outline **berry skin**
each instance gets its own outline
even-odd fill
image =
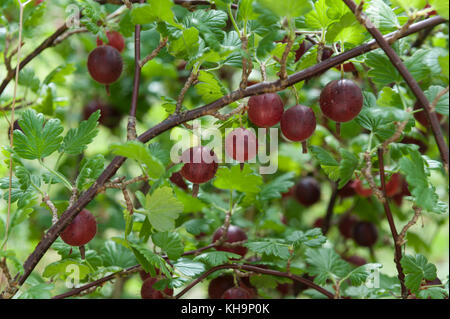
[[[392,197],[402,192],[402,182],[403,180],[401,175],[397,173],[396,173],[392,175],[390,179],[386,184],[386,194],[388,197]]]
[[[310,137],[314,133],[316,126],[316,120],[315,115],[312,109],[308,107],[301,105],[295,105],[284,112],[282,116],[280,125],[283,135],[288,139],[292,141],[304,141]]]
[[[195,146],[197,147],[192,147],[186,150],[182,153],[181,160],[184,164],[180,172],[183,177],[191,182],[195,184],[199,184],[204,183],[210,180],[214,177],[216,172],[218,168],[218,160],[216,156],[213,151],[206,147],[200,146]]]
[[[348,239],[352,238],[354,225],[358,222],[358,220],[355,216],[348,214],[346,214],[341,217],[338,224],[338,227],[341,234],[344,238]]]
[[[153,286],[158,280],[155,278],[147,278],[143,283],[141,289],[141,295],[142,299],[165,299],[165,298],[161,291],[154,289]],[[165,287],[164,292],[165,294],[171,296],[173,295],[173,290]]]
[[[186,191],[188,190],[188,187],[183,178],[183,177],[180,172],[177,172],[173,173],[169,179],[170,179],[170,181],[182,189]]]
[[[89,72],[93,79],[98,82],[105,85],[110,84],[118,80],[122,72],[123,67],[123,63],[122,58],[118,50],[111,46],[107,45],[103,45],[94,49],[89,55],[87,64]]]
[[[234,286],[234,281],[233,276],[229,275],[222,275],[210,281],[208,288],[208,294],[210,299],[220,299],[224,292]]]
[[[300,45],[299,49],[296,52],[295,58],[295,62],[299,61],[304,54],[313,46],[312,43],[306,40],[304,40]]]
[[[225,291],[221,298],[222,299],[251,299],[252,297],[249,292],[245,289],[240,287],[234,287]]]
[[[236,128],[227,135],[225,139],[225,150],[228,156],[242,163],[246,161],[251,160],[256,156],[258,143],[257,138],[253,131],[242,128]]]
[[[120,52],[124,51],[125,45],[125,41],[123,37],[119,32],[115,31],[107,31],[106,34],[108,41],[107,45],[109,45],[115,48]],[[103,41],[98,37],[97,38],[97,46],[99,46],[103,45]]]
[[[315,228],[322,228],[324,220],[323,218],[318,218],[314,221],[313,226]]]
[[[18,122],[18,120],[15,120],[13,124],[13,130],[18,130],[22,132],[23,132],[23,131]],[[10,132],[11,134],[10,130],[11,128],[9,125],[8,130],[8,139],[10,139]]]
[[[352,255],[344,258],[343,259],[353,265],[359,267],[364,265],[367,264],[367,260],[361,257],[356,255]]]
[[[240,228],[234,225],[230,225],[227,233],[225,242],[230,243],[238,242],[242,241],[247,240],[247,236],[244,231]],[[247,248],[244,246],[218,246],[214,248],[220,251],[224,251],[234,253],[240,255],[242,258],[247,252]],[[221,227],[214,232],[212,241],[213,243],[220,239],[223,233],[223,228]]]
[[[282,115],[284,111],[284,106],[282,101],[278,94],[274,93],[268,93],[264,94],[250,97],[248,104],[248,116],[250,121],[257,126],[267,128],[273,126],[278,123],[281,119]]]
[[[378,233],[377,229],[373,223],[368,222],[364,221],[363,221],[356,223],[353,229],[353,238],[358,245],[366,247],[370,247],[374,245],[376,242],[378,238]]]
[[[401,143],[406,144],[414,144],[418,146],[419,146],[419,151],[420,153],[425,154],[428,149],[428,146],[424,142],[420,140],[409,136],[405,136],[402,140]]]
[[[363,104],[363,96],[361,90],[353,81],[345,79],[340,80],[335,80],[327,84],[321,93],[319,103],[323,114],[332,120],[338,122],[348,122],[355,118],[361,111]]]
[[[426,115],[424,110],[423,110],[419,101],[417,101],[414,106],[414,110],[420,110],[422,111],[416,112],[413,114],[416,121],[418,121],[422,126],[426,127],[430,127],[431,125]],[[442,114],[436,113],[439,122],[442,120],[443,116]]]
[[[370,188],[364,188],[363,183],[360,179],[356,179],[352,182],[352,186],[355,191],[359,196],[364,197],[368,197],[372,195],[372,189]]]
[[[321,191],[320,190],[320,186],[316,179],[311,177],[307,177],[302,179],[296,184],[295,189],[295,197],[299,203],[307,207],[312,205],[316,203],[320,200]]]
[[[87,210],[83,209],[72,221],[64,230],[60,235],[61,239],[66,243],[72,246],[82,246],[86,244],[93,239],[96,234],[97,230],[97,224],[94,216]]]
[[[355,190],[352,185],[353,185],[353,181],[350,181],[339,190],[338,191],[338,196],[342,198],[347,198],[352,197],[356,194]]]
[[[116,108],[112,106],[97,99],[94,99],[85,106],[83,110],[83,120],[87,120],[95,111],[100,110],[100,114],[99,123],[111,129],[116,128],[121,118],[121,115]]]

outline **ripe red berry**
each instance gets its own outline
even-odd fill
[[[345,257],[344,260],[345,260],[351,264],[353,264],[355,266],[359,267],[364,265],[367,264],[367,260],[361,257],[356,255],[352,255],[352,256]]]
[[[292,141],[304,141],[310,137],[314,133],[316,126],[316,120],[315,115],[312,109],[308,107],[301,105],[295,105],[284,112],[282,116],[280,125],[283,135],[288,139]]]
[[[13,130],[20,130],[22,133],[23,131],[18,122],[18,120],[15,120],[13,124]],[[10,134],[11,126],[9,126],[8,129],[8,139],[10,139]]]
[[[322,228],[324,220],[323,218],[318,218],[314,221],[313,226],[315,228]]]
[[[301,58],[313,45],[312,43],[306,40],[304,40],[300,45],[299,49],[296,51],[295,62],[299,61]]]
[[[352,182],[352,186],[356,193],[362,197],[368,197],[372,195],[372,190],[369,186],[369,188],[365,188],[363,185],[363,183],[360,179],[356,179]]]
[[[102,101],[98,99],[94,99],[85,106],[83,110],[83,120],[87,120],[95,111],[100,110],[100,114],[99,123],[111,129],[117,127],[118,123],[120,122],[121,116],[120,112],[113,106]]]
[[[183,177],[180,172],[177,172],[173,173],[169,179],[170,179],[170,181],[182,189],[186,191],[188,190],[188,187],[183,178]]]
[[[234,286],[234,281],[233,276],[229,275],[222,275],[210,281],[208,288],[208,294],[210,299],[220,299],[224,292]]]
[[[414,117],[422,126],[426,127],[430,127],[430,123],[428,119],[424,110],[423,110],[419,101],[417,101],[414,106],[414,110],[422,110],[414,113]],[[436,113],[439,122],[440,121],[441,121],[443,117],[442,114]]]
[[[216,156],[213,151],[206,147],[200,146],[195,146],[197,147],[192,147],[186,150],[182,153],[181,160],[184,164],[180,172],[183,177],[191,182],[195,184],[199,184],[204,183],[208,181],[214,177],[216,172],[218,168],[218,160]]]
[[[143,283],[141,289],[141,295],[142,299],[163,299],[165,298],[162,292],[153,288],[153,286],[158,280],[155,278],[147,278]],[[173,296],[173,290],[168,288],[164,288],[164,294],[171,296]]]
[[[320,200],[321,191],[320,190],[320,186],[316,179],[309,177],[305,177],[298,182],[295,187],[295,197],[299,203],[305,206],[310,206],[316,203]]]
[[[34,6],[37,6],[46,0],[34,0]]]
[[[284,110],[284,106],[282,101],[278,94],[274,93],[268,93],[264,94],[250,97],[248,104],[248,116],[250,121],[259,127],[263,127],[267,128],[272,126],[278,123],[281,119]]]
[[[386,194],[388,197],[392,197],[402,192],[402,182],[403,178],[402,177],[399,173],[396,173],[392,175],[390,179],[386,184]]]
[[[334,51],[330,48],[327,47],[323,48],[321,60],[324,61],[330,58],[334,53]]]
[[[348,122],[355,118],[361,111],[363,104],[363,96],[361,90],[353,81],[345,79],[335,80],[327,84],[321,93],[319,102],[321,109],[325,116],[337,122]]]
[[[247,240],[247,236],[244,231],[240,228],[234,225],[230,225],[226,237],[225,242],[230,243],[239,242]],[[215,247],[216,250],[229,252],[237,254],[243,257],[247,252],[247,248],[244,246],[219,246]],[[224,230],[221,226],[214,232],[212,242],[215,242],[221,238]]]
[[[123,37],[119,32],[115,31],[107,31],[106,34],[108,41],[107,45],[109,45],[115,48],[120,52],[124,51],[125,45],[125,41]],[[97,38],[97,46],[99,46],[103,45],[103,41],[98,37]]]
[[[338,196],[342,197],[340,198],[345,198],[352,197],[356,194],[355,190],[352,185],[353,185],[353,181],[350,181],[339,190],[338,191]]]
[[[292,286],[292,284],[285,283],[283,284],[277,284],[276,290],[277,288],[277,290],[283,297],[287,295],[291,294]]]
[[[401,143],[408,144],[414,144],[418,146],[419,146],[419,152],[423,154],[425,154],[428,149],[428,146],[422,141],[412,137],[406,136],[402,139]]]
[[[252,297],[249,292],[245,289],[240,287],[234,287],[225,291],[221,298],[222,299],[251,299]]]
[[[83,209],[72,221],[64,230],[60,235],[61,239],[66,243],[72,246],[82,246],[86,244],[93,239],[97,231],[97,224],[94,216],[87,210]]]
[[[373,246],[376,242],[378,238],[378,232],[376,227],[373,223],[364,221],[362,221],[355,224],[353,230],[353,237],[356,243],[361,246],[368,247]]]
[[[116,81],[120,76],[122,72],[123,64],[122,58],[118,50],[111,46],[107,45],[103,45],[96,48],[89,54],[87,64],[89,72],[93,79],[98,82],[102,84],[110,84]]]
[[[228,156],[242,163],[246,161],[251,160],[256,156],[257,152],[257,144],[258,146],[257,138],[253,131],[242,128],[236,128],[227,135],[225,139],[225,150]]]
[[[358,220],[354,215],[346,214],[341,217],[339,221],[338,226],[340,232],[343,237],[348,239],[352,238],[353,234],[353,229],[354,225],[358,222]]]

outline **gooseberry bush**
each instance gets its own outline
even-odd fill
[[[339,298],[448,299],[448,114],[449,108],[448,1],[440,0],[282,0],[125,0],[6,0],[0,2],[0,106],[2,117],[0,124],[1,163],[0,168],[0,292],[2,298],[137,298],[150,299],[209,298],[214,299]]]

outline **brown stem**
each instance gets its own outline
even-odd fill
[[[405,285],[405,276],[401,264],[402,254],[401,247],[398,243],[398,237],[399,237],[394,221],[393,217],[387,197],[386,192],[386,187],[384,167],[384,159],[383,155],[384,151],[383,148],[378,148],[378,157],[380,174],[381,186],[383,195],[385,200],[384,200],[383,204],[385,212],[389,225],[392,235],[394,242],[395,252],[394,259],[398,273],[398,278],[401,284],[402,298],[407,299],[408,291]]]
[[[332,182],[332,194],[331,194],[327,209],[326,215],[323,222],[322,227],[322,233],[325,235],[328,231],[330,227],[332,216],[333,216],[334,208],[336,201],[338,193],[338,189],[337,184],[336,182]]]
[[[288,77],[284,86],[278,81],[255,84],[243,90],[237,90],[207,105],[185,112],[172,116],[143,133],[138,139],[141,142],[145,143],[162,133],[176,126],[200,117],[204,115],[213,113],[235,101],[244,97],[282,90],[286,87],[309,78],[334,66],[341,64],[347,60],[368,52],[379,47],[375,41],[370,41],[369,43],[362,45],[326,60],[299,72],[295,73]],[[61,232],[90,201],[96,196],[97,190],[113,176],[125,161],[126,157],[116,156],[105,169],[94,184],[85,192],[79,198],[75,204],[67,209],[61,216],[58,222],[49,229],[35,249],[29,256],[23,265],[24,271],[22,275],[18,274],[15,279],[19,286],[23,284],[46,252]],[[435,17],[414,24],[403,36],[408,35],[429,27],[444,23],[446,20],[440,17]],[[392,34],[386,36],[388,39]]]
[[[179,293],[175,297],[177,300],[181,297],[191,289],[211,274],[217,271],[224,269],[234,269],[251,271],[252,272],[264,274],[281,277],[288,278],[292,280],[300,282],[306,285],[311,288],[316,290],[324,295],[330,299],[334,299],[334,295],[325,289],[304,278],[293,274],[262,268],[255,266],[250,265],[228,264],[224,264],[212,268],[207,271],[200,276],[192,282]]]
[[[421,106],[425,113],[427,118],[431,124],[432,131],[440,152],[442,160],[448,173],[449,157],[449,151],[442,134],[438,118],[436,114],[430,110],[430,104],[424,93],[417,82],[408,70],[400,58],[381,33],[371,22],[364,13],[358,14],[358,7],[353,0],[343,0],[345,3],[356,16],[362,25],[364,25],[369,33],[373,36],[376,41],[386,54],[393,65],[400,73],[411,90],[420,103]],[[402,35],[408,33],[402,29],[399,31]]]
[[[166,45],[168,41],[168,38],[166,37],[164,38],[163,38],[157,47],[148,55],[143,59],[141,60],[139,64],[141,68],[149,61],[155,58],[158,54]]]

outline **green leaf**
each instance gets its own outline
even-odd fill
[[[415,9],[416,10],[420,10],[424,8],[427,3],[427,0],[392,0],[392,3],[401,7],[407,12]]]
[[[409,156],[402,157],[399,162],[400,170],[407,180],[411,194],[414,198],[414,202],[420,207],[428,211],[440,214],[445,214],[447,210],[446,205],[439,201],[438,196],[435,191],[434,186],[430,185],[428,178],[428,174],[425,170],[424,166],[424,162],[418,150],[409,150]]]
[[[337,181],[339,178],[339,163],[324,149],[318,146],[313,145],[309,147],[310,152],[314,158],[318,161],[321,167],[328,176],[328,177],[334,181]]]
[[[70,259],[65,259],[49,264],[45,269],[43,273],[43,277],[49,278],[56,277],[60,279],[64,279],[68,276],[72,274],[76,276],[81,280],[85,278],[91,272],[88,266],[74,259],[68,258]]]
[[[254,16],[252,5],[253,5],[253,0],[241,0],[239,3],[237,14],[237,18],[241,21],[247,21],[255,18],[255,14]]]
[[[174,15],[171,9],[174,3],[170,0],[148,0],[148,4],[134,4],[131,13],[131,19],[132,23],[137,24],[146,24],[151,23],[157,21],[162,21],[166,22],[171,25],[177,27],[181,26],[174,21]]]
[[[76,184],[77,188],[81,190],[85,188],[95,181],[104,169],[104,164],[105,160],[102,154],[98,154],[88,159],[84,158],[83,159],[80,165],[80,172],[77,177]]]
[[[322,246],[326,241],[326,237],[322,235],[322,232],[320,228],[313,228],[305,232],[301,231],[295,231],[286,238],[293,243],[294,247],[298,248],[304,245],[311,248],[317,248]]]
[[[170,231],[174,229],[175,225],[175,221],[183,210],[183,206],[181,202],[177,200],[173,194],[172,188],[166,186],[157,189],[151,194],[146,195],[146,201],[144,207],[144,214],[148,217],[151,224],[156,230],[161,232]]]
[[[198,51],[199,47],[199,30],[193,27],[191,27],[182,31],[181,36],[175,40],[170,42],[169,47],[169,52],[173,55],[180,58],[184,58],[188,59],[188,58],[196,55]]]
[[[194,260],[195,261],[203,262],[204,263],[211,267],[213,267],[228,263],[230,262],[230,259],[239,259],[242,257],[241,256],[233,253],[222,251],[212,251],[214,252],[209,252],[203,253],[195,257]]]
[[[27,159],[41,159],[48,156],[57,150],[60,146],[62,139],[60,135],[63,131],[63,128],[59,119],[50,119],[44,123],[45,119],[43,114],[37,113],[33,110],[27,108],[22,114],[19,124],[23,131],[17,130],[14,131],[14,151],[21,157]]]
[[[60,152],[72,155],[77,155],[82,153],[93,140],[98,133],[98,120],[100,116],[100,110],[95,111],[97,112],[92,113],[89,119],[81,122],[78,128],[69,130],[63,140],[60,150]]]
[[[244,246],[248,247],[252,251],[256,253],[265,255],[270,256],[278,257],[282,259],[286,260],[290,257],[289,248],[287,244],[276,239],[269,239],[261,241],[254,241],[245,243]]]
[[[339,166],[339,176],[340,176],[338,188],[342,188],[343,187],[352,179],[353,173],[357,167],[359,162],[359,159],[355,155],[343,148],[339,150],[342,157],[342,159]]]
[[[374,50],[376,51],[369,52],[366,56],[365,63],[372,69],[368,71],[368,76],[373,78],[374,82],[382,86],[384,86],[393,82],[398,82],[402,81],[402,78],[398,71],[392,64],[387,56],[380,50]]]
[[[374,26],[382,32],[386,32],[393,31],[401,27],[396,15],[394,11],[382,0],[373,0],[369,2],[369,6],[366,10],[366,12]]]
[[[439,56],[438,59],[439,64],[442,70],[442,73],[448,80],[449,76],[449,55],[445,55],[447,56]]]
[[[434,280],[436,277],[436,266],[428,262],[427,258],[420,254],[415,255],[417,256],[406,255],[402,257],[401,262],[402,267],[405,274],[405,283],[406,287],[410,289],[414,294],[418,291],[423,280]]]
[[[268,183],[262,185],[259,195],[260,201],[265,201],[276,198],[281,198],[281,194],[287,192],[294,184],[293,179],[296,173],[290,172],[279,176]]]
[[[429,4],[435,9],[440,16],[448,20],[449,18],[449,1],[445,0],[429,0]],[[447,67],[447,71],[448,73],[448,69]]]
[[[111,144],[110,149],[113,154],[130,158],[144,165],[145,165],[147,174],[151,178],[157,179],[164,174],[165,169],[161,162],[151,154],[149,149],[142,143],[138,141],[129,141],[119,144],[120,143]]]
[[[254,173],[248,164],[245,164],[243,169],[241,170],[239,165],[235,165],[230,168],[225,167],[218,169],[214,182],[214,186],[221,189],[230,190],[234,190],[246,193],[257,193],[260,191],[260,187],[263,183],[261,176]]]
[[[348,277],[352,285],[358,286],[365,283],[367,279],[375,269],[379,269],[383,266],[380,264],[374,264],[370,263],[372,264],[366,264],[362,266],[358,267],[350,272],[348,275]]]
[[[415,52],[412,56],[407,58],[404,62],[405,65],[408,69],[416,81],[420,81],[425,79],[428,78],[431,72],[427,64],[424,62],[429,52],[428,50],[420,49]]]
[[[135,243],[128,242],[128,243],[136,257],[136,258],[141,265],[145,272],[150,273],[153,278],[156,274],[155,268],[160,270],[166,277],[171,277],[171,272],[170,274],[169,267],[170,267],[162,257],[154,253],[147,248]]]
[[[44,84],[48,84],[52,82],[55,83],[60,84],[64,84],[66,81],[66,77],[70,75],[76,71],[76,67],[72,64],[64,64],[66,65],[61,65],[57,67],[47,75],[43,82]]]
[[[101,250],[101,256],[105,266],[109,267],[112,266],[117,266],[123,269],[133,266],[137,263],[135,257],[131,251],[123,246],[111,240],[109,240],[104,243],[104,247]]]
[[[40,82],[39,78],[36,77],[34,72],[32,69],[28,68],[28,69],[21,70],[19,76],[19,85],[25,86],[30,89],[34,92],[37,92],[40,86]]]
[[[333,248],[321,248],[319,249],[308,249],[305,254],[306,254],[306,260],[309,265],[308,270],[309,274],[315,276],[314,282],[320,285],[325,285],[327,280],[334,277],[341,278],[348,274],[350,269],[350,265],[346,262],[335,252]]]
[[[336,42],[347,43],[356,45],[363,42],[365,38],[364,28],[359,23],[355,18],[353,12],[349,12],[340,19],[340,20],[331,24],[326,35],[327,42]]]
[[[258,2],[269,9],[280,17],[286,17],[290,18],[302,16],[304,15],[312,9],[311,2],[302,0],[285,0],[281,1],[275,0],[258,0]]]
[[[181,257],[184,250],[184,246],[183,245],[180,237],[178,233],[159,232],[152,235],[152,240],[154,244],[162,249],[162,251],[166,253],[170,260],[176,260]]]
[[[306,14],[305,19],[306,25],[314,29],[327,29],[329,25],[333,22],[333,20],[329,18],[327,12],[329,8],[326,3],[326,0],[319,0],[314,3],[314,10]]]
[[[436,105],[435,109],[437,113],[448,116],[449,114],[449,92],[447,92],[447,93],[441,96]],[[433,103],[439,93],[441,93],[445,88],[441,86],[430,86],[427,91],[424,92],[426,96],[430,103]]]
[[[198,78],[199,83],[194,86],[197,92],[202,98],[205,103],[210,103],[224,96],[227,92],[220,83],[220,82],[212,73],[204,71],[200,71]]]
[[[179,272],[185,276],[192,277],[200,274],[204,272],[205,271],[205,267],[203,263],[199,262],[193,261],[187,258],[181,258],[177,260],[177,261],[174,265],[174,269]]]

